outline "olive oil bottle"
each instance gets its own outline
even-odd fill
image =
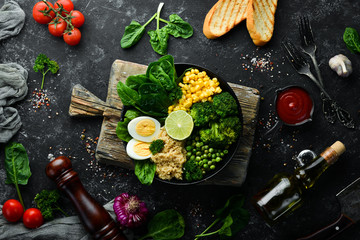
[[[275,175],[271,181],[267,185],[267,186],[253,197],[253,203],[255,207],[268,223],[272,223],[277,220],[282,216],[295,210],[300,206],[303,200],[303,192],[312,187],[316,181],[327,168],[334,163],[345,150],[344,144],[338,141],[331,146],[324,150],[323,152],[308,163],[296,169],[293,174],[283,173]]]

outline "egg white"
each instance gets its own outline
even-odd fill
[[[142,117],[138,117],[130,121],[128,125],[128,131],[131,136],[135,139],[145,142],[152,142],[154,138],[156,138],[158,135],[160,131],[160,122],[155,119],[151,117],[145,116],[140,116]],[[155,124],[155,130],[153,134],[149,136],[142,136],[137,133],[135,129],[137,124],[138,123],[142,120],[144,120],[147,119],[152,120]]]
[[[134,145],[139,142],[142,142],[135,139],[131,139],[127,144],[126,149],[127,154],[133,159],[138,160],[144,160],[150,158],[152,154],[151,153],[147,156],[140,156],[134,152]]]

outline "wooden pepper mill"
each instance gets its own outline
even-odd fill
[[[114,240],[126,240],[126,238],[109,214],[104,208],[93,199],[85,189],[78,176],[77,172],[73,171],[71,162],[66,156],[59,156],[48,164],[46,168],[46,173],[48,177],[56,182],[58,188],[68,196],[74,205],[78,213],[79,217],[86,229],[95,239]]]

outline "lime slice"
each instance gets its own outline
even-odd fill
[[[191,135],[194,125],[192,117],[185,111],[183,110],[179,110],[177,111],[171,112],[168,116],[165,121],[165,129],[168,135],[172,138],[176,140],[183,140],[187,138]]]

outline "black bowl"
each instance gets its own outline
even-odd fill
[[[185,180],[176,180],[178,179],[166,180],[161,179],[155,175],[155,179],[162,182],[175,185],[191,185],[200,183],[205,181],[211,178],[221,171],[230,162],[237,150],[240,143],[240,137],[242,136],[242,132],[241,132],[236,142],[231,145],[228,150],[229,151],[227,155],[225,155],[222,161],[216,164],[215,170],[207,172],[201,180],[189,182]],[[231,87],[227,83],[227,82],[220,77],[209,70],[203,67],[192,64],[182,63],[175,64],[176,71],[178,76],[181,76],[186,69],[192,68],[196,68],[200,71],[205,71],[210,78],[217,78],[220,84],[220,86],[223,92],[229,92],[236,100],[237,106],[238,104],[238,109],[240,121],[243,127],[243,119],[241,107],[239,102],[234,92]],[[124,117],[124,114],[128,109],[125,105],[121,117],[122,121]],[[126,149],[126,142],[124,142],[125,147]]]

